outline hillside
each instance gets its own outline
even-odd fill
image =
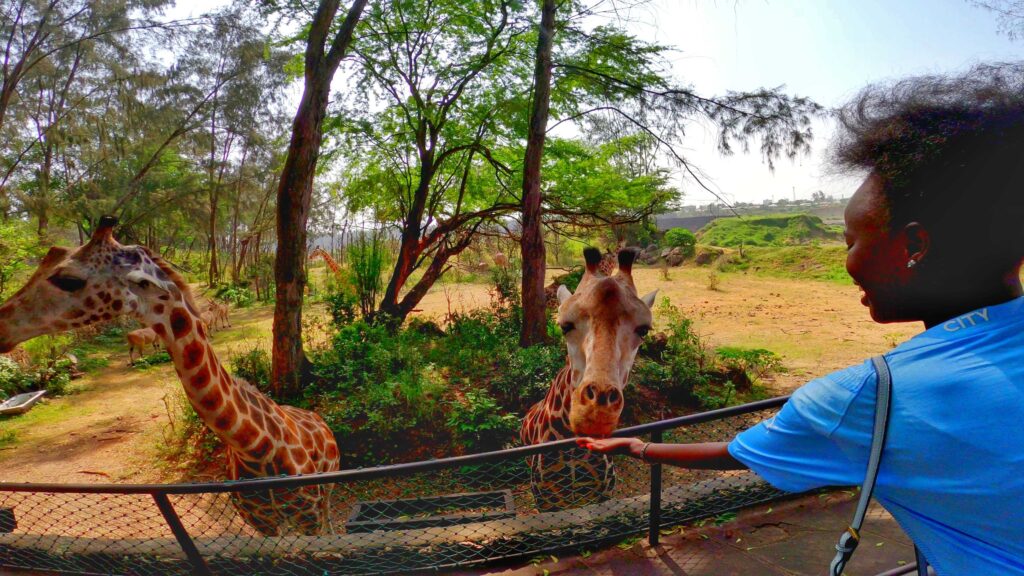
[[[837,228],[825,225],[820,217],[807,214],[782,214],[780,215],[736,217],[719,219],[712,222],[698,233],[698,240],[704,244],[726,247],[750,246],[771,247],[789,246],[819,242],[839,241],[843,236]]]

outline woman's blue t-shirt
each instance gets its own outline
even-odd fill
[[[941,575],[1024,575],[1024,297],[974,311],[928,329],[885,355],[893,375],[893,401],[888,433],[874,496],[896,519]],[[870,361],[815,380],[797,390],[777,415],[738,435],[729,445],[729,453],[778,488],[795,492],[830,485],[859,485],[864,481],[875,409],[876,374]]]

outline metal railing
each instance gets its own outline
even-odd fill
[[[611,457],[616,477],[611,493],[598,493],[581,469],[572,464],[587,456],[572,439],[481,454],[307,476],[265,478],[231,482],[161,485],[0,484],[0,566],[86,574],[383,574],[457,567],[568,550],[591,549],[644,533],[656,545],[661,527],[713,517],[751,505],[790,496],[775,489],[750,472],[699,471],[647,465],[626,457]],[[330,531],[317,537],[293,533],[266,537],[252,528],[231,503],[233,495],[281,500],[281,495],[310,485],[330,485]],[[724,441],[775,412],[788,398],[778,398],[621,429],[615,435],[647,437],[654,442]],[[531,476],[527,457],[541,457],[568,465],[541,483]],[[545,505],[546,489],[559,492],[559,506]]]

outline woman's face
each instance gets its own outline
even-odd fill
[[[846,266],[848,272],[856,284],[863,290],[862,303],[869,308],[872,319],[881,323],[916,320],[913,310],[913,300],[909,285],[914,271],[906,265],[910,258],[905,233],[890,230],[888,206],[878,176],[870,175],[851,198],[845,211],[845,238],[848,248]]]

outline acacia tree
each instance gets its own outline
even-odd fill
[[[615,114],[659,143],[659,150],[699,184],[704,186],[677,146],[690,124],[708,123],[718,130],[718,150],[729,155],[737,145],[746,150],[752,140],[759,140],[761,153],[770,166],[782,154],[792,157],[809,149],[811,117],[821,112],[820,106],[805,98],[787,96],[779,89],[763,89],[750,92],[728,92],[723,96],[706,97],[663,73],[665,46],[643,42],[613,26],[585,27],[594,11],[578,2],[568,2],[558,6],[543,6],[538,36],[531,122],[546,120],[545,107],[550,104],[560,122],[580,120],[593,113]],[[524,175],[523,222],[523,320],[520,342],[524,347],[541,342],[545,336],[546,319],[542,292],[545,269],[543,243],[539,241],[543,219],[537,212],[541,190],[540,163],[527,158],[528,173]],[[532,132],[526,149],[540,155],[548,125],[545,121]],[[545,40],[548,29],[553,39]]]
[[[277,192],[277,250],[274,268],[276,299],[273,325],[272,386],[279,395],[290,396],[301,390],[301,379],[306,360],[302,347],[301,312],[305,281],[307,226],[314,177],[322,143],[323,123],[326,115],[331,82],[352,41],[354,31],[368,0],[354,0],[343,20],[338,24],[336,18],[339,8],[340,0],[320,0],[308,28],[304,58],[304,89],[292,126],[292,133]]]
[[[441,0],[427,3],[399,2],[376,5],[364,20],[365,34],[355,51],[359,64],[356,81],[361,97],[341,125],[358,127],[343,134],[352,159],[364,177],[356,179],[362,189],[353,193],[356,210],[382,204],[365,190],[382,192],[392,208],[383,214],[398,225],[399,251],[376,316],[398,325],[448,267],[448,261],[468,246],[477,227],[508,212],[516,204],[502,189],[483,190],[477,186],[481,169],[507,174],[512,170],[494,154],[502,136],[499,116],[518,91],[508,85],[516,76],[503,73],[515,63],[507,59],[521,33],[514,27],[514,3],[509,0]],[[411,274],[421,267],[425,271],[415,285],[406,287]]]

